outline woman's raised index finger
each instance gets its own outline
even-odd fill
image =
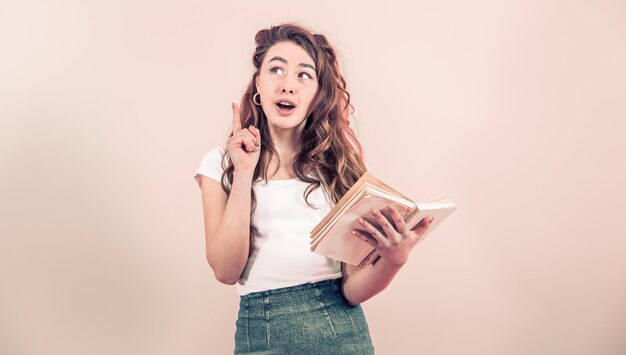
[[[242,126],[240,116],[240,110],[237,104],[233,103],[231,103],[232,108],[233,112],[233,123],[232,121],[233,127],[233,134],[237,132],[242,129]]]

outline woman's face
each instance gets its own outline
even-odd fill
[[[309,111],[309,107],[318,89],[318,83],[314,61],[302,47],[292,41],[281,41],[270,47],[266,54],[256,79],[256,84],[263,110],[268,119],[270,133],[295,129],[299,133],[304,127]]]

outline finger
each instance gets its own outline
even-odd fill
[[[236,134],[241,135],[246,142],[251,142],[252,145],[256,148],[258,148],[261,144],[258,138],[253,135],[247,128],[245,128],[240,131]]]
[[[390,213],[390,214],[395,224],[397,231],[402,235],[407,234],[405,233],[409,230],[408,229],[404,220],[402,216],[398,210],[395,207],[391,206],[389,207]]]
[[[251,125],[250,127],[242,129],[243,130],[239,131],[240,133],[244,134],[251,139],[257,147],[261,145],[261,138],[255,135],[251,128],[253,127]]]
[[[251,126],[248,127],[248,129],[257,139],[257,145],[261,146],[261,134],[259,129],[251,125]]]
[[[240,108],[234,103],[232,103],[233,117],[233,123],[232,121],[233,127],[233,134],[237,132],[242,128],[240,116]]]
[[[238,131],[233,133],[233,137],[247,137],[253,140],[256,140],[256,138],[247,128],[243,128]]]
[[[401,241],[401,237],[395,229],[391,224],[385,215],[378,210],[374,210],[373,215],[376,219],[378,223],[383,229],[388,239],[390,239],[397,243]]]
[[[372,246],[376,248],[378,247],[378,244],[375,239],[374,239],[368,234],[362,232],[358,230],[353,230],[352,233],[354,235],[360,239],[366,242]]]
[[[379,245],[390,246],[392,245],[392,242],[387,238],[381,234],[379,230],[370,223],[370,222],[363,218],[359,218],[359,222],[366,230],[371,235],[376,239],[379,244]]]
[[[244,147],[247,152],[255,151],[258,149],[255,144],[252,135],[247,130],[243,129],[235,134],[230,138],[234,143],[234,144],[243,148]]]
[[[415,233],[421,236],[422,235],[427,231],[431,224],[433,219],[432,217],[424,217],[426,218],[422,219],[418,225],[411,230],[415,232]]]
[[[242,143],[245,145],[247,153],[248,152],[252,152],[258,150],[258,148],[255,144],[253,139],[247,135],[243,135]]]

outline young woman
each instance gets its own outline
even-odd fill
[[[235,337],[235,354],[373,354],[374,350],[365,317],[360,304],[384,289],[407,260],[411,248],[419,241],[431,222],[425,220],[413,230],[408,230],[397,211],[392,211],[393,222],[374,210],[374,215],[383,226],[384,234],[364,220],[363,225],[369,234],[357,233],[352,237],[361,238],[375,247],[381,256],[375,264],[361,268],[341,263],[310,251],[310,232],[366,170],[361,147],[349,125],[350,97],[334,50],[325,37],[293,24],[284,24],[259,31],[255,38],[257,46],[252,61],[256,69],[239,106],[233,103],[233,132],[224,146],[217,146],[205,155],[195,177],[201,186],[205,224],[206,257],[218,281],[227,284],[237,284],[240,301]]]

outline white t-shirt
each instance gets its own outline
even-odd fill
[[[319,208],[315,209],[308,206],[304,198],[304,192],[308,184],[297,179],[264,181],[259,178],[252,186],[256,194],[257,205],[252,217],[260,235],[255,238],[249,259],[237,285],[239,295],[337,278],[342,277],[341,262],[312,252],[310,248],[310,232],[332,208],[321,187],[312,191],[308,197],[308,202]],[[223,147],[219,146],[206,153],[194,177],[200,185],[200,174],[220,182],[223,170],[221,164],[222,155],[226,152]]]

